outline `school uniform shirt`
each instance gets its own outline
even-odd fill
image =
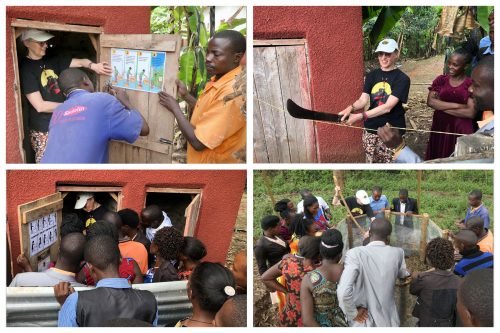
[[[457,289],[461,282],[461,278],[453,274],[452,271],[436,269],[429,272],[420,272],[415,279],[413,279],[410,285],[410,293],[418,297],[412,314],[414,317],[419,318],[418,326],[422,327],[439,326],[451,327],[456,325],[456,313]]]
[[[257,242],[254,248],[255,257],[260,275],[261,275],[271,267],[280,261],[286,254],[290,253],[290,247],[285,241],[278,237],[274,239],[264,236],[262,236]]]
[[[383,71],[379,68],[372,71],[366,75],[363,92],[370,95],[370,105],[369,110],[373,109],[386,103],[389,96],[393,96],[399,99],[398,103],[388,113],[364,120],[364,127],[368,129],[371,133],[376,134],[378,128],[382,127],[388,123],[395,127],[406,128],[405,117],[405,113],[402,104],[407,103],[410,85],[410,78],[400,70],[396,69],[389,71]],[[404,131],[399,131],[404,135]]]
[[[489,268],[493,269],[493,254],[488,252],[484,252],[480,251],[478,246],[474,247],[476,248],[470,250],[464,251],[460,253],[463,257],[455,266],[454,273],[462,277],[466,276],[470,272],[477,269]]]
[[[45,271],[41,272],[26,272],[17,274],[11,282],[9,287],[50,287],[54,286],[60,282],[69,282],[72,287],[82,287],[85,285],[78,283],[75,279],[75,273],[70,272],[62,270],[52,267]]]
[[[56,55],[58,56],[44,58],[37,60],[33,60],[23,56],[20,62],[20,72],[21,90],[24,95],[30,94],[39,91],[43,100],[58,103],[63,103],[65,99],[63,94],[60,89],[58,83],[58,77],[63,70],[69,68],[72,59],[70,55]],[[27,104],[29,116],[29,129],[42,132],[48,132],[52,113],[46,112],[37,112],[35,108],[28,102]]]
[[[241,67],[240,65],[217,80],[213,76],[207,84],[203,92],[198,99],[191,118],[191,124],[193,125],[196,138],[207,147],[200,151],[195,150],[188,142],[187,153],[187,163],[237,163],[240,161],[232,155],[246,146],[246,120],[245,116],[241,111],[241,107],[244,103],[241,96],[226,102],[222,99],[226,96],[235,92],[233,87],[236,75],[241,74]]]
[[[488,230],[486,235],[481,239],[479,240],[477,244],[482,252],[488,252],[493,254],[494,252],[494,241],[492,232],[489,230]]]
[[[406,278],[409,274],[406,268],[403,249],[390,246],[381,241],[373,241],[365,246],[356,247],[347,251],[345,257],[344,269],[337,290],[337,295],[339,303],[351,326],[384,327],[399,327],[400,321],[394,297],[396,278]],[[368,309],[368,318],[363,325],[353,321],[357,314],[357,309],[360,305]]]
[[[121,140],[131,143],[135,142],[141,131],[143,123],[140,113],[135,110],[129,110],[115,97],[106,93],[92,93],[79,89],[70,93],[67,100],[61,105],[55,109],[49,127],[49,133],[46,150],[40,163],[108,163],[108,148],[110,140]]]
[[[370,218],[374,217],[374,214],[372,209],[370,205],[369,204],[365,205],[360,205],[355,197],[346,197],[345,200],[351,212],[354,217],[365,214]],[[341,200],[341,204],[343,205],[343,203]]]
[[[166,212],[162,211],[162,212],[164,219],[160,225],[156,228],[150,228],[152,227],[146,228],[146,236],[150,242],[152,242],[157,231],[165,227],[171,227],[173,226],[171,221]]]
[[[483,220],[484,226],[485,229],[489,229],[490,220],[489,216],[489,212],[487,208],[485,207],[483,203],[478,207],[477,208],[469,207],[466,214],[465,221],[474,216],[479,216]]]

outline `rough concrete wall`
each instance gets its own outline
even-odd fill
[[[30,6],[15,6],[6,8],[6,97],[7,101],[6,118],[6,159],[7,163],[22,163],[19,141],[18,122],[16,115],[16,111],[14,93],[14,85],[15,79],[11,46],[12,44],[12,33],[10,24],[13,19],[25,19],[58,23],[73,24],[95,26],[101,26],[106,34],[146,34],[150,32],[150,7],[71,7],[49,6],[40,7]]]
[[[362,18],[361,7],[254,7],[254,39],[306,38],[308,47],[310,66],[311,97],[313,108],[322,112],[337,113],[347,107],[361,95],[363,83],[363,51]],[[361,145],[361,131],[322,123],[316,123],[316,134],[318,146],[318,156],[320,162],[363,162],[364,156]]]
[[[18,223],[18,205],[55,193],[57,184],[93,185],[98,186],[121,186],[123,191],[123,208],[130,208],[140,212],[144,205],[146,193],[145,186],[184,188],[203,188],[201,207],[195,236],[205,243],[208,248],[208,254],[205,260],[224,262],[229,248],[240,203],[246,182],[246,171],[242,170],[210,171],[118,170],[8,170],[7,175],[7,210],[8,230],[10,234],[12,246],[12,258],[16,258],[20,252],[20,239]]]

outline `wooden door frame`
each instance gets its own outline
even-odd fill
[[[253,41],[253,48],[277,47],[292,46],[303,46],[306,65],[307,80],[308,92],[308,99],[312,107],[311,74],[309,58],[308,44],[306,39],[302,38],[293,38],[291,39],[278,39],[256,40]],[[309,137],[312,141],[313,145],[310,152],[314,156],[308,156],[309,161],[305,163],[310,163],[318,160],[317,141],[316,125],[313,121],[310,125],[310,137]],[[304,160],[303,162],[291,162],[294,163],[304,163]],[[306,129],[309,126],[305,123]],[[305,138],[307,143],[308,139],[309,138]],[[256,158],[254,153],[253,159]],[[311,162],[310,157],[313,157]],[[267,163],[265,162],[257,162],[260,163]],[[254,91],[254,97],[256,92]],[[307,135],[307,129],[305,135]],[[255,113],[254,118],[255,120]]]
[[[185,230],[189,230],[188,229],[193,231],[193,235],[188,235],[193,236],[196,229],[199,218],[199,213],[201,209],[201,204],[203,197],[203,190],[199,188],[184,188],[162,187],[156,187],[148,186],[144,189],[146,193],[143,206],[146,207],[147,193],[160,193],[183,194],[191,194],[192,196],[190,204],[185,208],[187,209],[192,203],[196,198],[200,194],[200,204],[196,213],[197,214],[197,218],[193,226],[192,224],[191,226],[190,221],[185,221]],[[185,235],[183,236],[189,236]]]
[[[19,71],[19,60],[17,52],[17,46],[16,42],[17,38],[21,33],[21,29],[31,28],[43,30],[58,31],[81,33],[88,34],[89,37],[96,52],[97,61],[99,62],[100,54],[99,37],[103,32],[103,28],[99,26],[77,25],[50,22],[36,21],[21,19],[13,19],[10,24],[11,32],[12,35],[11,48],[14,72],[14,94],[16,109],[16,114],[18,129],[19,140],[18,145],[23,164],[26,163],[26,153],[23,146],[25,122],[23,118],[22,101],[22,96]],[[99,89],[99,82],[98,80],[96,89]]]
[[[64,199],[68,192],[89,192],[94,193],[96,192],[107,193],[116,201],[117,205],[117,211],[122,210],[123,192],[123,188],[124,187],[91,185],[87,186],[83,185],[58,185],[55,190],[62,193],[62,198]],[[116,195],[113,193],[118,193]]]

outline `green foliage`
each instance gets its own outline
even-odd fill
[[[386,35],[395,25],[399,20],[406,10],[406,6],[388,6],[382,8],[379,13],[375,22],[369,34],[370,45],[373,45],[383,39]]]
[[[480,26],[487,32],[489,32],[489,24],[488,17],[493,10],[494,6],[477,6],[477,20]]]
[[[433,221],[443,229],[454,229],[455,220],[464,219],[467,208],[467,193],[476,188],[483,190],[483,201],[490,212],[491,226],[493,230],[493,172],[488,170],[424,170],[421,185],[421,202],[419,202],[420,213],[428,213]],[[330,204],[333,198],[334,188],[331,170],[272,170],[267,171],[271,189],[276,201],[286,197],[296,203],[301,200],[299,192],[303,189],[310,189],[315,195],[323,197]],[[365,189],[370,195],[372,186],[383,186],[383,193],[391,203],[392,198],[398,197],[398,193],[401,188],[407,188],[411,198],[417,198],[417,176],[414,170],[350,170],[344,172],[344,197],[353,196],[358,189]],[[264,215],[275,214],[269,197],[266,191],[261,171],[254,171],[254,237],[261,236],[260,220]],[[341,206],[331,209],[335,224],[345,218],[346,212]]]
[[[205,63],[206,51],[210,37],[209,33],[210,29],[205,26],[203,13],[208,8],[214,9],[214,7],[192,6],[161,6],[153,8],[151,15],[151,33],[180,34],[186,42],[186,46],[181,49],[181,53],[179,61],[179,74],[178,78],[186,85],[193,96],[198,96],[203,89],[208,79]],[[240,25],[246,23],[246,19],[241,19],[231,19],[227,22],[223,22],[217,31],[231,29]],[[243,29],[239,31],[246,34],[246,29]]]

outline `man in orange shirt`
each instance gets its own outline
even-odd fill
[[[179,128],[188,142],[187,157],[187,163],[234,163],[241,162],[233,155],[246,146],[246,117],[241,111],[243,101],[242,95],[224,103],[224,97],[234,92],[233,85],[236,77],[241,71],[240,62],[246,50],[246,41],[242,34],[233,30],[225,30],[215,34],[208,44],[206,59],[206,65],[207,73],[213,77],[206,85],[198,100],[189,94],[184,84],[177,80],[178,94],[194,109],[190,123],[184,116],[175,98],[164,92],[159,92],[160,104],[173,113],[178,123]]]
[[[480,216],[473,216],[466,221],[466,228],[474,232],[477,236],[478,240],[477,244],[482,252],[489,252],[493,254],[493,233],[489,230],[484,228],[484,222]]]
[[[122,258],[130,258],[134,259],[139,267],[143,276],[147,272],[148,268],[148,253],[144,245],[138,242],[130,240],[129,238],[124,236],[122,229],[123,224],[120,216],[118,213],[109,211],[103,215],[103,220],[110,223],[114,225],[118,231],[119,239],[119,248]]]

